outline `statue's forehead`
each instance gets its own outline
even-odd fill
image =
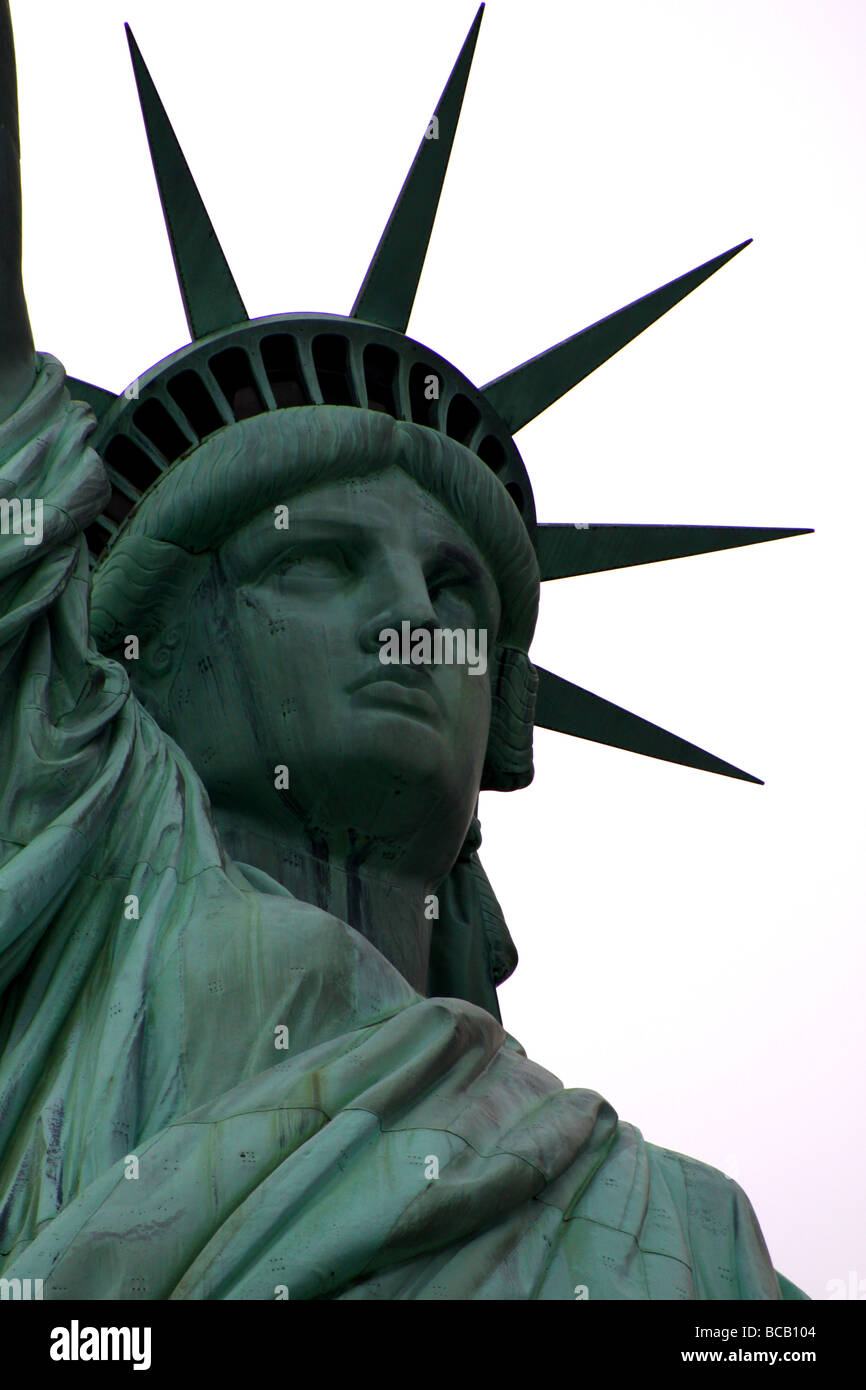
[[[402,541],[428,542],[449,541],[460,544],[481,558],[478,548],[459,520],[453,516],[439,498],[429,492],[400,468],[391,466],[375,474],[321,483],[289,496],[284,503],[275,503],[263,508],[237,529],[221,548],[225,556],[238,555],[271,543],[287,542],[301,531],[315,527],[349,529],[372,536],[399,535]]]

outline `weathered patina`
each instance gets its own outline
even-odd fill
[[[513,434],[733,256],[729,251],[481,389],[439,355],[405,336],[480,23],[479,10],[349,316],[284,315],[250,321],[135,41],[131,52],[192,340],[119,395],[70,378],[51,354],[34,352],[21,284],[19,155],[11,24],[0,5],[0,497],[40,501],[40,538],[9,528],[0,538],[0,1275],[43,1280],[44,1298],[207,1299],[609,1299],[770,1299],[804,1296],[775,1272],[747,1196],[718,1170],[648,1143],[595,1092],[563,1088],[501,1026],[495,988],[516,966],[516,951],[478,857],[478,791],[528,785],[534,723],[726,775],[758,779],[530,663],[540,581],[797,534],[739,528],[540,525]],[[382,663],[382,631],[484,633],[485,662]]]

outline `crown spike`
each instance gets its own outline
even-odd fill
[[[11,414],[28,394],[35,376],[35,355],[21,272],[21,248],[22,224],[17,76],[11,17],[7,0],[0,2],[0,421]]]
[[[499,377],[482,388],[482,392],[513,434],[536,417],[635,338],[748,245],[749,239],[583,330]]]
[[[403,333],[407,327],[427,251],[461,108],[484,8],[483,3],[479,8],[391,214],[351,311],[351,316]]]
[[[80,400],[85,402],[99,419],[118,399],[117,395],[109,390],[88,382],[67,375],[66,383],[70,396],[73,400]]]
[[[565,578],[707,553],[811,533],[810,527],[791,529],[723,526],[620,524],[539,524],[537,530],[537,551],[542,581]]]
[[[536,667],[539,678],[535,725],[654,758],[762,785],[761,780],[649,722],[597,696],[542,668]]]
[[[248,320],[248,316],[204,205],[181,149],[128,23],[126,31],[153,165],[190,333],[193,340]]]

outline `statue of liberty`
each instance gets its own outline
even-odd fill
[[[751,1204],[736,1183],[703,1163],[648,1143],[595,1092],[565,1088],[502,1028],[495,989],[516,967],[516,950],[479,860],[478,792],[520,790],[531,781],[534,724],[728,776],[757,779],[529,661],[540,582],[795,535],[756,528],[540,525],[514,433],[660,317],[742,248],[720,255],[483,387],[406,334],[481,20],[476,16],[348,317],[290,313],[250,321],[159,97],[131,35],[132,62],[192,341],[144,373],[120,396],[67,376],[58,359],[33,347],[20,273],[21,223],[17,101],[9,8],[0,5],[0,741],[0,1277],[42,1280],[45,1299],[530,1299],[769,1300],[806,1297],[774,1269]],[[409,634],[412,654],[384,660],[386,634]]]

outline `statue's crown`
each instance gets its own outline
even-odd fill
[[[104,458],[113,492],[107,507],[86,532],[92,566],[114,545],[133,509],[167,471],[218,430],[265,411],[328,404],[378,411],[437,430],[471,449],[498,478],[522,518],[538,556],[541,578],[548,580],[701,553],[803,533],[803,529],[587,524],[537,524],[530,477],[511,436],[622,348],[745,247],[739,244],[479,388],[444,358],[405,335],[437,209],[482,16],[481,5],[421,142],[349,316],[288,313],[250,320],[180,146],[128,25],[127,35],[155,173],[192,341],[142,374],[120,395],[70,377],[71,394],[90,403],[99,420],[93,443]],[[759,780],[642,719],[546,671],[540,671],[536,724],[656,757],[752,781]]]

